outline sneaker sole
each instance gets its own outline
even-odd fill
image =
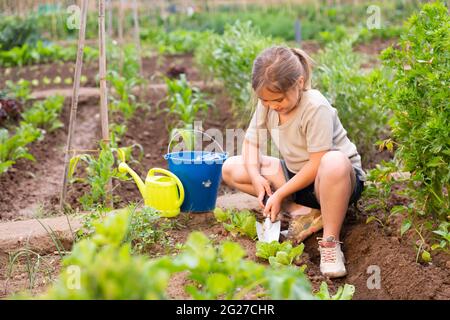
[[[345,271],[341,272],[336,272],[322,273],[323,275],[328,277],[331,278],[338,278],[343,277],[347,275],[347,272]]]

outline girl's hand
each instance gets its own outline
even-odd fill
[[[264,197],[266,193],[270,196],[272,195],[272,192],[269,181],[262,176],[260,174],[253,179],[252,180],[253,188],[254,186],[257,195],[258,201],[262,209],[266,206],[263,202]]]
[[[263,214],[267,217],[270,217],[272,222],[275,222],[278,215],[281,209],[281,207],[283,199],[280,195],[280,194],[276,192],[271,195],[267,201]]]

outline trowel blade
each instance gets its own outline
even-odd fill
[[[270,218],[266,218],[263,225],[262,223],[256,222],[256,227],[258,238],[258,240],[262,242],[266,242],[279,241],[279,239],[281,228],[281,223],[282,222],[278,221],[274,223],[271,222]]]

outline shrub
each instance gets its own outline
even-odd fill
[[[440,2],[425,4],[420,12],[411,16],[407,23],[406,32],[402,34],[398,49],[390,48],[386,49],[381,56],[385,64],[394,70],[394,84],[395,90],[385,92],[389,108],[394,113],[390,122],[393,137],[398,147],[395,156],[401,169],[411,173],[409,192],[415,203],[415,211],[419,214],[432,215],[437,218],[445,219],[450,211],[450,199],[449,195],[450,185],[450,127],[449,123],[450,115],[450,54],[448,49],[450,42],[450,20],[447,8]]]
[[[15,47],[19,47],[25,44],[34,44],[39,38],[39,32],[35,29],[36,19],[32,18],[23,19],[19,17],[15,16],[1,16],[0,23],[0,48],[3,50],[9,50]]]
[[[196,60],[204,72],[221,80],[232,99],[235,112],[241,111],[245,111],[247,106],[251,99],[251,72],[254,60],[261,51],[272,44],[274,40],[262,36],[258,30],[254,28],[250,22],[242,23],[238,21],[233,25],[227,25],[223,36],[211,36],[210,41],[204,43],[196,50]]]

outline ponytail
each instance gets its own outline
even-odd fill
[[[296,55],[302,65],[303,71],[302,73],[304,77],[304,86],[303,90],[306,90],[311,89],[311,82],[312,66],[314,62],[310,56],[307,53],[300,49],[296,48],[290,48],[292,52],[295,56]]]

